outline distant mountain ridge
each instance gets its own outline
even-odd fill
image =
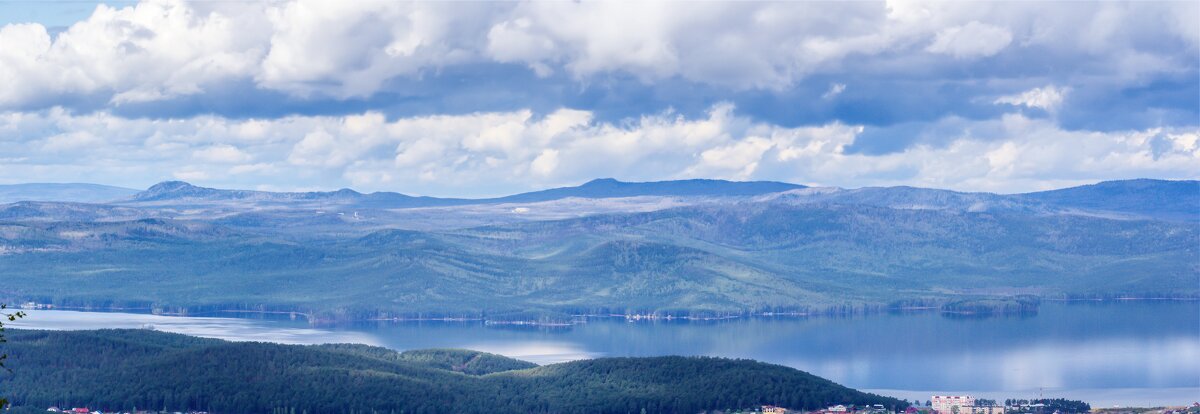
[[[856,189],[826,188],[817,188],[790,191],[766,196],[764,198],[781,202],[799,204],[826,203],[835,204],[866,205],[899,209],[930,210],[942,210],[972,212],[997,211],[1015,211],[1028,212],[1049,210],[1050,206],[1038,202],[1019,199],[1013,196],[978,192],[972,193],[902,186],[895,187],[868,187]]]
[[[24,184],[16,184],[0,185],[0,204],[10,203],[22,201],[48,201],[94,203],[114,201],[135,194],[138,190],[128,188],[86,183],[26,183]]]
[[[248,200],[271,201],[310,201],[314,200],[391,202],[401,206],[422,205],[447,205],[532,202],[555,200],[569,197],[588,198],[611,198],[645,196],[743,196],[758,195],[804,188],[802,185],[764,181],[742,182],[700,179],[651,182],[623,182],[610,178],[591,180],[579,186],[556,188],[501,197],[476,199],[419,197],[392,192],[379,192],[367,194],[348,189],[325,192],[277,192],[217,189],[197,186],[181,181],[168,181],[155,184],[146,190],[132,195],[129,199],[136,202],[178,200]]]
[[[1188,221],[1200,221],[1200,181],[1192,180],[1173,181],[1169,180],[1135,179],[1131,180],[1107,181],[1094,184],[1040,192],[1011,194],[1000,194],[981,192],[965,192],[904,186],[890,187],[868,187],[856,189],[826,188],[810,188],[767,195],[762,198],[789,203],[827,203],[877,206],[901,209],[920,209],[971,212],[999,211],[1038,214],[1068,213],[1109,215],[1115,218],[1151,218]]]
[[[365,208],[404,208],[516,203],[534,203],[572,198],[593,199],[640,197],[744,197],[763,196],[780,201],[800,203],[833,203],[875,205],[893,208],[942,209],[965,211],[1003,210],[1007,211],[1046,212],[1052,210],[1092,210],[1184,220],[1200,217],[1200,181],[1190,180],[1180,181],[1141,179],[1110,181],[1055,190],[1007,195],[981,192],[963,192],[912,187],[816,188],[782,182],[762,181],[743,182],[701,179],[649,182],[626,182],[606,178],[593,180],[578,186],[555,188],[500,197],[476,199],[421,197],[392,192],[360,193],[350,189],[322,192],[277,192],[217,189],[197,186],[181,181],[163,182],[129,196],[124,202],[132,203],[206,202],[239,201],[274,203],[296,202],[350,204]]]
[[[272,200],[318,200],[359,199],[368,196],[350,189],[343,189],[326,192],[273,192],[263,191],[219,189],[197,186],[181,181],[167,181],[153,185],[146,190],[132,195],[130,199],[136,201],[156,201],[178,199],[197,199],[230,200],[249,199]],[[408,197],[397,193],[385,193],[397,196]]]
[[[391,192],[361,193],[350,189],[308,192],[278,192],[206,188],[179,181],[161,182],[144,191],[131,193],[113,202],[23,201],[0,205],[0,221],[110,221],[162,218],[217,221],[228,225],[283,229],[322,226],[323,231],[360,233],[380,229],[440,230],[520,222],[560,219],[597,214],[640,212],[711,203],[768,203],[798,205],[857,205],[916,210],[937,210],[967,213],[989,213],[1054,215],[1064,214],[1125,219],[1146,219],[1200,222],[1200,181],[1138,180],[1106,181],[1098,184],[1024,194],[1002,194],[957,191],[900,186],[847,189],[832,187],[812,187],[776,182],[736,182],[717,180],[688,180],[635,183],[600,178],[576,187],[564,187],[500,197],[476,199],[420,197]]]
[[[1074,208],[1124,212],[1182,220],[1195,220],[1200,218],[1200,181],[1193,180],[1179,181],[1148,179],[1134,179],[1118,181],[1106,181],[1094,184],[1047,191],[1019,194],[1018,198],[1037,201],[1058,206]]]
[[[1160,297],[1199,299],[1200,181],[1128,180],[1029,194],[970,193],[909,187],[821,188],[782,183],[705,180],[629,183],[602,178],[579,186],[480,200],[411,197],[395,193],[364,194],[350,190],[284,193],[204,188],[181,182],[165,182],[115,203],[20,202],[0,205],[0,274],[15,274],[0,291],[0,300],[91,307],[160,307],[183,310],[254,308],[312,313],[316,318],[347,319],[445,315],[492,320],[531,320],[577,314],[665,313],[675,315],[721,315],[760,312],[820,312],[843,307],[860,308],[910,301],[927,305],[976,298],[1004,298],[1018,293],[1058,298]]]
[[[591,198],[610,198],[644,196],[752,196],[805,188],[803,185],[769,181],[751,181],[745,182],[705,179],[697,179],[650,182],[624,182],[609,178],[591,180],[581,186],[557,188],[490,199],[487,201],[510,202],[532,202],[559,199],[568,197]]]
[[[154,185],[144,191],[134,194],[127,199],[118,201],[124,203],[143,203],[166,204],[194,202],[213,203],[227,201],[235,201],[265,203],[308,203],[355,204],[363,207],[386,208],[405,208],[462,204],[460,200],[412,196],[391,192],[378,192],[366,194],[347,188],[331,191],[297,192],[278,192],[247,190],[219,189],[197,186],[181,181],[166,181]]]

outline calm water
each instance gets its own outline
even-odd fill
[[[622,320],[601,320],[565,328],[500,327],[448,322],[365,323],[314,328],[301,321],[230,318],[170,317],[138,314],[35,311],[11,327],[47,329],[84,329],[154,325],[155,329],[217,338],[292,343],[356,342],[383,346],[400,350],[437,347],[470,348],[543,363],[604,356],[706,355],[755,359],[802,369],[846,385],[909,399],[928,399],[931,393],[966,393],[998,399],[1044,395],[1088,400],[1096,406],[1182,404],[1200,400],[1200,302],[1132,302],[1128,303],[1044,304],[1037,316],[982,319],[956,319],[933,314],[877,315],[848,318],[758,319],[715,322],[626,322]]]

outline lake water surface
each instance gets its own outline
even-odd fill
[[[754,359],[798,368],[852,387],[903,398],[927,400],[934,393],[969,393],[978,397],[1003,398],[1062,397],[1087,400],[1095,406],[1185,404],[1200,400],[1200,302],[1163,301],[1114,303],[1045,303],[1035,316],[976,319],[953,318],[931,313],[806,318],[742,319],[711,322],[683,321],[653,321],[627,322],[623,319],[602,319],[568,327],[495,326],[469,322],[376,322],[314,327],[301,320],[158,316],[145,314],[56,311],[28,311],[29,317],[9,325],[14,328],[56,329],[138,328],[152,325],[155,329],[215,338],[302,344],[341,342],[366,343],[400,350],[426,348],[466,348],[501,354],[542,364],[607,356],[704,355]]]

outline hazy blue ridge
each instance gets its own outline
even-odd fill
[[[653,182],[624,182],[609,178],[593,180],[576,187],[558,188],[514,195],[486,200],[496,202],[533,202],[559,199],[569,197],[592,198],[605,198],[647,196],[752,196],[805,188],[805,186],[787,183],[763,181],[745,182],[699,179]]]
[[[1200,220],[1200,181],[1193,180],[1179,181],[1144,179],[1111,181],[1077,187],[1016,195],[1019,198],[1033,200],[1058,206],[1089,210],[1124,212],[1147,216],[1180,220]]]
[[[27,183],[25,184],[14,184],[0,185],[0,204],[24,201],[47,201],[93,203],[114,201],[133,195],[139,191],[133,189],[96,184],[76,183]]]
[[[565,187],[494,198],[474,199],[415,197],[393,192],[381,192],[364,194],[348,189],[326,192],[275,192],[216,189],[196,186],[182,181],[169,181],[156,184],[146,190],[132,195],[129,201],[138,202],[181,200],[198,200],[215,201],[222,200],[301,201],[323,200],[362,203],[370,205],[394,207],[416,207],[498,203],[514,203],[547,201],[571,197],[586,198],[608,198],[646,196],[743,196],[767,194],[806,187],[800,185],[776,182],[736,182],[720,180],[687,180],[631,183],[618,181],[614,179],[597,179],[575,187]]]
[[[1200,218],[1200,181],[1177,181],[1144,179],[1100,182],[1096,184],[1042,192],[1007,195],[977,192],[973,193],[910,187],[870,187],[858,189],[813,189],[807,192],[805,186],[778,182],[738,182],[719,180],[685,180],[641,183],[623,182],[612,179],[597,179],[579,186],[558,188],[494,198],[472,199],[417,197],[391,192],[361,193],[348,189],[325,192],[275,192],[213,189],[176,181],[163,182],[130,196],[127,201],[133,203],[249,201],[268,203],[326,203],[332,206],[345,205],[363,208],[414,208],[506,203],[533,203],[572,198],[598,199],[647,196],[668,197],[744,197],[772,195],[777,199],[800,203],[828,203],[859,204],[912,209],[946,209],[968,211],[1017,211],[1031,213],[1064,212],[1114,213],[1161,219],[1183,220]]]
[[[198,201],[237,201],[242,200],[268,202],[296,202],[361,203],[375,203],[405,207],[453,204],[453,199],[444,200],[426,197],[415,197],[397,193],[385,192],[365,194],[349,189],[324,192],[277,192],[217,189],[197,186],[181,181],[169,181],[156,184],[144,191],[129,196],[129,202]]]

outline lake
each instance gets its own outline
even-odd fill
[[[301,344],[344,342],[372,344],[400,350],[426,348],[466,348],[501,354],[542,364],[606,356],[703,355],[754,359],[798,368],[852,387],[907,399],[928,400],[932,394],[963,393],[1002,400],[1006,398],[1061,397],[1090,401],[1094,406],[1187,404],[1200,399],[1200,302],[1139,301],[1135,302],[1044,303],[1037,315],[985,318],[949,317],[934,313],[884,314],[849,317],[765,318],[716,321],[649,321],[627,322],[623,319],[601,319],[567,327],[496,326],[473,322],[375,322],[316,327],[286,318],[175,317],[140,314],[33,310],[27,318],[8,325],[14,328],[41,329],[152,328],[160,330],[216,338]]]

